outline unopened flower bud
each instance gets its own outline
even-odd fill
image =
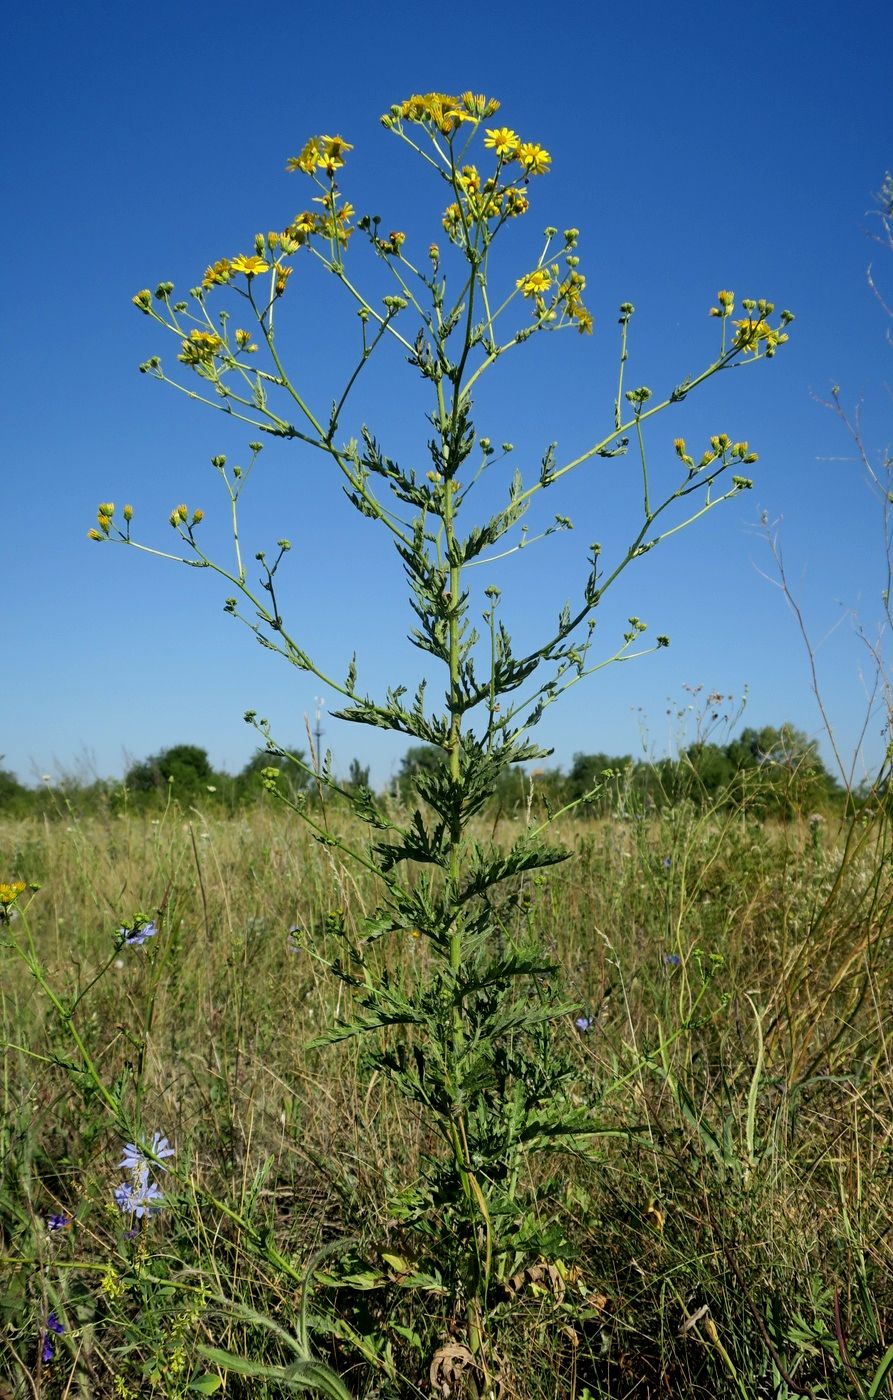
[[[204,514],[203,509],[197,509],[193,512],[191,525],[196,525],[202,521]]]
[[[177,512],[179,519],[185,522],[188,515],[188,509],[186,504],[180,504],[177,508]]]
[[[143,289],[132,298],[132,302],[135,306],[146,314],[150,313],[152,297],[149,289]]]
[[[132,505],[126,504],[123,509],[123,514],[125,521],[129,523],[132,519],[134,513]]]

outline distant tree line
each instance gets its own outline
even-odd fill
[[[746,728],[730,743],[695,742],[672,758],[649,760],[602,753],[576,753],[567,772],[555,767],[532,772],[516,768],[505,772],[494,800],[494,813],[515,814],[529,804],[557,809],[574,804],[594,815],[657,811],[686,800],[746,809],[758,816],[786,816],[842,808],[847,794],[821,760],[816,743],[789,723],[778,727]],[[70,779],[36,789],[21,784],[12,773],[0,768],[0,813],[6,816],[61,813],[76,800],[79,811],[97,807],[148,812],[175,802],[180,808],[239,810],[270,798],[262,776],[265,769],[279,770],[279,788],[293,798],[317,799],[313,769],[300,747],[273,752],[260,748],[236,775],[215,770],[204,747],[180,743],[129,765],[122,781]],[[446,761],[440,749],[415,745],[405,752],[388,794],[397,804],[410,798],[419,774]],[[354,758],[342,785],[348,791],[369,786],[369,768]],[[868,797],[868,789],[855,796]]]
[[[743,807],[758,816],[787,816],[842,809],[848,794],[821,761],[816,742],[788,723],[779,727],[745,728],[737,738],[725,744],[703,741],[691,744],[674,758],[640,759],[603,753],[576,753],[567,774],[556,768],[530,772],[510,769],[503,777],[496,799],[506,810],[527,803],[558,809],[574,804],[597,815],[655,812],[687,800],[725,807]],[[445,761],[440,750],[416,745],[405,754],[393,786],[397,796],[408,798],[417,772]],[[854,795],[865,800],[869,790]]]

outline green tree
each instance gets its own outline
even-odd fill
[[[130,767],[125,776],[125,785],[130,793],[160,796],[172,787],[174,797],[181,802],[191,802],[208,795],[209,788],[218,786],[214,781],[217,776],[212,769],[207,752],[204,748],[187,743],[167,748]]]
[[[36,795],[19,782],[15,775],[8,770],[0,769],[0,812],[10,816],[19,816],[24,815],[35,806],[35,800]]]

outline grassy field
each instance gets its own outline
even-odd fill
[[[240,818],[202,817],[197,811],[0,823],[0,879],[40,886],[17,898],[0,947],[3,1069],[0,1127],[0,1397],[277,1396],[318,1383],[311,1352],[357,1397],[452,1396],[557,1397],[866,1397],[893,1396],[893,941],[890,827],[884,813],[865,813],[847,824],[815,819],[772,825],[683,803],[656,819],[567,822],[559,832],[575,858],[526,883],[515,916],[556,961],[573,1010],[554,1040],[600,1130],[589,1150],[527,1158],[546,1252],[501,1262],[484,1322],[493,1363],[484,1383],[474,1375],[436,1265],[393,1203],[435,1149],[428,1126],[366,1061],[362,1039],[319,1048],[313,1038],[347,1010],[326,918],[338,908],[349,923],[372,906],[372,890],[271,802]],[[114,1203],[125,1142],[116,1105],[175,1150],[158,1171],[164,1202],[135,1221]],[[395,984],[416,976],[427,946],[408,929],[375,945]],[[115,947],[115,932],[140,911],[154,918],[159,932],[140,946]],[[494,839],[507,842],[525,818],[499,819]]]

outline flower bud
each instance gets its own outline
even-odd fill
[[[196,525],[202,521],[204,514],[203,509],[197,509],[193,512],[191,524]]]
[[[125,521],[129,523],[132,519],[134,513],[132,505],[126,504],[123,509],[123,514]]]
[[[135,306],[146,314],[150,314],[152,297],[149,289],[143,289],[132,298],[132,302]]]

